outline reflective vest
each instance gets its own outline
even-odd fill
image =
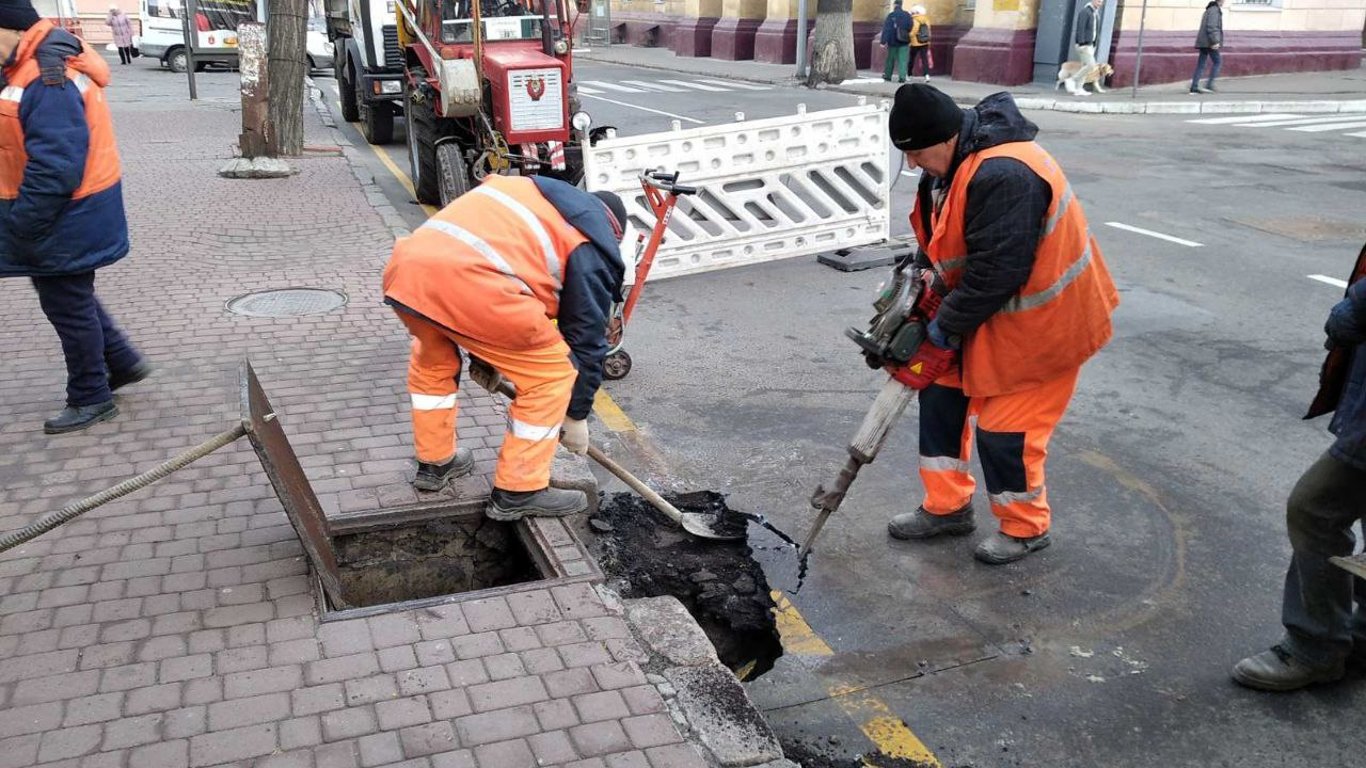
[[[410,235],[398,241],[384,275],[384,296],[458,333],[509,349],[539,348],[562,340],[551,321],[558,316],[560,294],[569,254],[589,239],[565,219],[529,178],[494,176],[448,205]]]
[[[111,114],[103,92],[103,85],[107,83],[108,65],[87,45],[83,44],[82,54],[68,60],[65,76],[82,94],[89,133],[89,141],[83,178],[71,200],[78,201],[112,188],[119,182],[121,173]],[[20,117],[20,106],[26,87],[46,87],[35,83],[42,75],[35,53],[39,45],[55,28],[50,20],[42,20],[24,33],[15,55],[15,63],[4,70],[7,83],[0,91],[0,200],[17,200],[28,159],[23,126]]]
[[[923,230],[918,198],[911,220],[920,243],[929,243],[926,253],[950,291],[958,285],[970,256],[966,246],[964,221],[969,183],[984,160],[1003,156],[1021,161],[1051,186],[1053,197],[1046,215],[1032,271],[1025,285],[1005,306],[963,340],[962,387],[968,396],[998,396],[1030,389],[1079,367],[1110,340],[1112,333],[1111,316],[1119,301],[1118,294],[1074,192],[1055,160],[1035,142],[1009,142],[969,155],[959,167],[939,209],[932,214],[930,237]]]

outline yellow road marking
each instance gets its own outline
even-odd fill
[[[865,735],[887,756],[911,759],[932,766],[941,766],[934,754],[884,702],[862,687],[833,682],[826,686],[828,694],[859,726]],[[813,630],[790,600],[780,591],[774,590],[772,596],[776,604],[775,618],[785,652],[796,656],[827,657],[834,654],[833,649]]]
[[[375,145],[367,144],[379,160],[401,184],[408,193],[416,199],[416,191],[408,174],[402,171],[384,151]],[[438,208],[425,204],[420,204],[422,208],[429,216],[437,213]]]

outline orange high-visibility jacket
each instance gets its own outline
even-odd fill
[[[128,253],[128,239],[120,182],[121,172],[111,115],[102,89],[110,83],[108,64],[86,44],[44,19],[25,32],[9,65],[3,67],[3,86],[0,90],[0,276],[68,274],[87,271],[110,263]]]
[[[983,161],[1004,156],[1022,162],[1050,186],[1052,195],[1029,279],[1014,297],[963,340],[962,378],[965,394],[976,397],[998,396],[1027,390],[1079,367],[1110,340],[1112,333],[1111,316],[1120,299],[1071,186],[1054,159],[1034,141],[1005,143],[968,155],[956,171],[941,208],[931,216],[932,233],[924,233],[919,198],[911,219],[920,243],[929,243],[926,253],[950,292],[960,281],[971,254],[967,250],[964,221],[969,184]]]

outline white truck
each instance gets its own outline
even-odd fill
[[[334,43],[334,65],[343,119],[359,123],[362,134],[370,144],[387,144],[393,140],[394,117],[402,112],[404,68],[404,53],[398,39],[395,0],[326,0],[328,37]]]
[[[238,63],[237,25],[247,21],[265,21],[267,9],[266,0],[199,0],[195,5],[195,18],[193,22],[196,38],[193,53],[197,71],[211,64],[235,68]],[[139,47],[140,55],[160,61],[161,65],[179,73],[186,71],[188,57],[184,45],[184,25],[185,3],[181,0],[141,0],[140,7],[142,32]],[[317,26],[322,19],[310,19],[307,37],[307,56],[310,70],[333,67],[332,46]]]

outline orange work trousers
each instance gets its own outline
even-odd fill
[[[931,514],[949,514],[969,504],[976,488],[969,463],[973,443],[971,421],[975,417],[978,447],[992,512],[999,520],[1002,533],[1021,538],[1035,537],[1049,530],[1051,513],[1046,494],[1045,467],[1048,443],[1076,388],[1080,368],[1029,390],[996,397],[968,397],[962,390],[958,371],[951,372],[920,392],[920,476],[925,490],[924,509]]]
[[[494,487],[508,491],[533,491],[548,488],[554,455],[577,373],[569,358],[570,350],[563,340],[544,347],[515,351],[491,346],[443,328],[401,310],[395,310],[412,337],[408,383],[412,406],[412,421],[417,457],[420,462],[441,464],[450,459],[456,451],[457,396],[461,366],[460,348],[489,363],[516,387],[517,396],[509,408],[509,423],[501,448],[494,478]]]

